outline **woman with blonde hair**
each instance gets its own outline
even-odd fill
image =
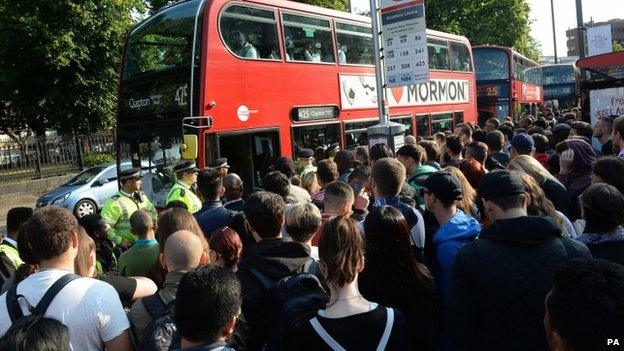
[[[567,194],[566,188],[535,159],[527,155],[520,155],[513,158],[509,164],[509,169],[525,173],[532,177],[539,185],[549,200],[553,203],[554,207],[572,221],[578,219],[579,215],[579,210],[577,204],[573,204]]]
[[[303,173],[301,177],[301,187],[305,189],[310,195],[311,196],[315,194],[320,188],[319,184],[318,183],[317,175],[315,171],[309,171],[304,173]]]
[[[526,191],[530,196],[530,203],[527,209],[528,215],[549,217],[555,221],[560,228],[563,235],[573,238],[576,237],[576,232],[570,220],[562,213],[556,210],[552,202],[547,197],[542,189],[536,181],[527,173],[520,171],[516,171],[520,177],[522,181]]]
[[[457,168],[452,166],[449,166],[444,169],[455,175],[459,179],[461,183],[462,193],[462,199],[458,203],[457,207],[467,214],[480,221],[481,217],[481,213],[476,203],[477,198],[477,194],[476,190],[472,187],[465,175]]]

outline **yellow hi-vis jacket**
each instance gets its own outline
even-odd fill
[[[179,200],[185,203],[189,212],[193,214],[199,211],[202,207],[202,203],[198,197],[190,188],[190,186],[179,180],[173,185],[173,186],[168,195],[166,202],[167,204],[173,201]]]
[[[134,212],[140,209],[144,209],[151,213],[154,222],[157,222],[157,212],[154,206],[143,192],[139,192],[129,196],[120,190],[119,192],[106,201],[101,211],[101,215],[104,220],[110,227],[107,232],[110,240],[118,246],[126,239],[133,244],[139,238],[131,233],[130,218]]]
[[[1,243],[0,244],[0,253],[3,253],[8,259],[12,264],[15,270],[24,263],[20,257],[17,249],[7,242],[3,242]]]

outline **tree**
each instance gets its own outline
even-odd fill
[[[41,136],[46,129],[55,129],[61,132],[83,131],[88,132],[111,125],[116,113],[116,100],[121,52],[128,29],[133,24],[132,10],[142,10],[143,4],[138,0],[67,0],[51,1],[29,0],[4,0],[0,8],[0,61],[0,94],[4,107],[0,114],[0,129],[29,127]]]
[[[150,14],[154,14],[164,7],[175,2],[175,0],[148,0],[144,2],[146,3],[145,4],[149,9]]]
[[[295,1],[307,4],[336,10],[345,11],[350,11],[349,4],[349,0],[295,0]]]
[[[294,1],[321,7],[344,11],[349,11],[349,0],[294,0]],[[151,15],[157,12],[165,6],[175,2],[177,0],[145,0],[145,4],[149,8]]]
[[[620,51],[624,51],[624,46],[618,42],[617,41],[613,41],[613,47],[612,51],[615,52]]]
[[[538,43],[530,34],[530,8],[526,0],[427,0],[426,5],[427,27],[433,29],[465,36],[471,41],[472,45],[479,45],[488,44],[512,47],[517,51],[534,60],[539,60],[541,53],[541,49]]]

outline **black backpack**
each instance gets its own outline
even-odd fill
[[[173,301],[168,305],[163,301],[158,293],[142,299],[142,304],[152,319],[144,331],[139,344],[138,351],[165,351],[181,348],[181,340],[177,328],[173,319],[174,303]]]
[[[318,310],[325,307],[329,300],[329,296],[316,276],[309,271],[319,268],[314,260],[309,260],[302,268],[303,272],[294,274],[283,278],[276,282],[255,269],[251,269],[251,273],[264,287],[268,291],[267,297],[269,312],[270,335],[263,349],[268,351],[275,350],[283,350],[287,349],[285,342],[290,334],[299,323],[306,322],[314,316]]]
[[[69,283],[74,280],[80,278],[79,276],[69,273],[59,278],[46,292],[38,303],[34,308],[22,295],[17,295],[17,288],[18,284],[14,284],[8,291],[6,297],[7,310],[12,323],[14,323],[25,317],[20,307],[19,300],[21,297],[26,303],[31,315],[38,316],[44,316],[49,306],[58,293]]]

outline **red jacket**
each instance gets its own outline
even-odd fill
[[[544,167],[548,169],[548,162],[551,156],[545,153],[534,153],[534,158],[540,162]]]

